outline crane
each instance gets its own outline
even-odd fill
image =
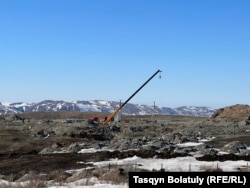
[[[103,123],[105,125],[112,121],[123,107],[139,92],[149,81],[159,73],[162,72],[162,71],[158,69],[145,83],[141,85],[141,87],[136,90],[125,102],[121,105],[112,113],[106,118],[105,119]]]

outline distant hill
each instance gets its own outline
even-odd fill
[[[119,107],[120,103],[115,101],[94,100],[90,101],[80,101],[70,102],[58,100],[46,100],[36,103],[26,103],[22,102],[12,103],[0,103],[0,114],[12,114],[28,112],[49,112],[66,111],[89,112],[94,112],[111,113]],[[216,110],[212,108],[208,107],[190,106],[183,106],[175,108],[162,107],[162,108],[150,106],[151,105],[142,105],[136,104],[128,103],[121,109],[122,114],[129,115],[150,115],[154,114],[171,115],[180,115],[199,116],[208,117],[214,114]]]

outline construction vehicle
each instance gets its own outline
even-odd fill
[[[145,83],[130,96],[126,101],[122,104],[111,114],[107,117],[105,119],[102,123],[102,124],[106,125],[114,120],[114,119],[125,105],[141,90],[149,81],[159,73],[163,71],[160,70],[157,70]]]

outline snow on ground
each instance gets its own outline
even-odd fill
[[[93,162],[93,164],[96,168],[100,168],[107,167],[110,165],[124,165],[129,168],[134,172],[142,169],[151,170],[149,171],[156,170],[165,169],[165,171],[172,172],[200,172],[214,169],[215,170],[219,168],[224,172],[237,172],[239,168],[249,167],[250,162],[241,160],[237,161],[223,161],[225,162],[215,161],[210,162],[204,161],[199,161],[193,156],[172,158],[170,159],[162,159],[152,158],[144,159],[137,156],[132,157],[123,159],[112,159],[108,161]],[[84,179],[78,180],[74,182],[66,184],[54,185],[50,183],[49,184],[48,188],[67,188],[71,187],[82,188],[82,187],[89,188],[128,188],[128,184],[115,185],[111,183],[107,182],[100,181],[94,177],[90,179]],[[19,183],[12,182],[8,182],[0,179],[0,186],[6,184],[12,187],[18,187]],[[201,143],[187,143],[180,145],[184,147],[189,146],[194,146],[198,144],[203,144]],[[68,170],[67,172],[72,174],[85,169],[78,169],[76,170]],[[87,150],[83,150],[80,152],[95,152],[94,148]],[[25,181],[21,184],[25,185]],[[81,163],[81,161],[78,162]]]
[[[237,171],[237,169],[243,166],[250,165],[247,161],[239,160],[241,161],[226,161],[222,162],[216,161],[209,162],[205,161],[199,161],[195,159],[196,158],[191,156],[187,157],[180,157],[168,159],[145,159],[135,156],[133,157],[120,160],[116,159],[115,159],[108,161],[107,161],[92,163],[96,166],[100,168],[105,167],[109,165],[122,165],[131,166],[131,171],[136,171],[140,169],[153,170],[159,170],[164,167],[165,171],[180,172],[186,172],[193,171],[200,172],[204,171],[208,169],[215,169],[219,168],[223,170],[224,171]]]
[[[193,157],[180,157],[169,159],[155,159],[153,158],[149,159],[145,159],[135,156],[134,157],[118,160],[120,159],[114,159],[107,161],[98,162],[92,163],[97,167],[101,168],[110,165],[124,165],[131,166],[131,171],[139,171],[140,169],[155,170],[159,170],[162,168],[169,172],[200,172],[204,171],[208,169],[215,169],[219,168],[226,172],[226,171],[231,172],[233,171],[236,172],[238,168],[249,166],[249,162],[241,160],[239,161],[226,161],[222,162],[216,161],[210,162],[202,161],[198,161]],[[71,187],[82,188],[82,187],[89,188],[128,188],[128,183],[126,184],[115,185],[111,183],[99,181],[98,179],[94,177],[90,179],[84,179],[78,180],[74,182],[66,184],[54,185],[49,185],[48,188],[67,188]],[[0,179],[0,185],[5,185],[3,184],[11,185],[11,187],[17,187],[21,183],[8,182]],[[72,173],[78,171],[76,170],[66,171]],[[24,184],[28,182],[23,182],[22,185],[26,185]],[[78,170],[83,170],[82,168]]]
[[[187,143],[176,144],[176,146],[181,147],[189,147],[192,146],[190,147],[195,146],[201,145],[204,143],[197,143],[189,142],[185,142]]]
[[[101,149],[90,148],[88,149],[83,149],[78,152],[79,153],[94,153],[98,151],[98,152],[103,151],[108,151],[112,152],[115,150],[106,149],[105,147]]]
[[[80,180],[70,183],[63,185],[62,184],[57,186],[58,185],[47,186],[50,188],[82,188],[128,188],[128,184],[125,184],[115,185],[111,183],[107,182],[106,183],[98,180],[98,179],[94,177],[90,179],[84,179]]]

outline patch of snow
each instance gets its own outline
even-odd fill
[[[227,152],[219,151],[217,155],[226,155],[230,153]]]
[[[176,146],[184,148],[182,147],[192,147],[200,145],[204,144],[203,143],[199,143],[189,142],[185,142],[187,143],[176,144]]]
[[[11,103],[9,102],[1,102],[1,104],[7,107],[9,107]]]
[[[210,138],[208,138],[199,140],[199,142],[207,142],[212,140],[216,138],[214,137]]]
[[[64,104],[58,103],[56,107],[58,109],[62,109],[62,108]]]
[[[101,100],[97,102],[102,105],[110,106],[110,103],[107,101],[103,101]]]
[[[114,185],[108,182],[98,180],[96,177],[92,177],[92,178],[78,180],[74,182],[72,182],[65,184],[60,183],[60,185],[54,186],[49,186],[49,188],[56,188],[69,187],[86,188],[128,188],[128,185],[126,184],[120,184]]]
[[[100,110],[97,105],[82,104],[77,104],[77,105],[81,110],[82,111],[95,111],[100,112]]]
[[[100,149],[91,148],[87,149],[83,149],[78,152],[79,153],[94,153],[100,151],[109,151],[113,152],[115,150],[108,150],[104,148]]]

